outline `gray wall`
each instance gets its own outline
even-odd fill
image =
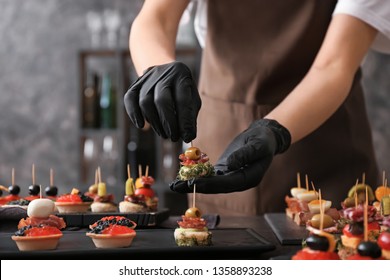
[[[56,174],[54,182],[64,190],[77,185],[78,179],[78,108],[78,86],[77,53],[79,49],[88,47],[90,42],[84,16],[88,10],[100,11],[106,8],[115,8],[120,10],[129,23],[135,16],[142,4],[141,0],[0,0],[0,165],[0,184],[9,185],[11,178],[11,168],[16,167],[16,181],[22,188],[22,195],[27,194],[27,186],[31,184],[31,165],[35,162],[37,182],[43,185],[49,184],[49,169],[54,168]],[[370,53],[364,65],[364,85],[366,89],[370,119],[373,126],[373,134],[380,168],[390,172],[389,146],[390,140],[389,120],[390,56]]]
[[[0,0],[0,150],[0,184],[8,186],[11,182],[11,168],[14,167],[16,172],[16,182],[22,189],[22,194],[27,195],[27,188],[31,183],[31,165],[35,163],[37,184],[49,185],[49,169],[53,168],[55,172],[55,184],[67,190],[78,184],[78,162],[79,88],[77,50],[90,47],[90,39],[85,16],[88,10],[101,11],[107,8],[117,9],[121,12],[126,32],[122,42],[127,43],[129,26],[143,4],[141,0]]]

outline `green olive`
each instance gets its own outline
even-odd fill
[[[192,160],[196,160],[200,159],[201,155],[201,152],[199,148],[195,147],[191,147],[189,148],[185,151],[185,155],[187,158]]]
[[[98,185],[96,184],[92,185],[91,185],[88,190],[89,190],[89,193],[96,194],[98,191]]]
[[[320,228],[321,216],[320,214],[315,214],[311,219],[311,225],[315,228],[319,229]],[[326,214],[324,214],[323,221],[323,228],[327,228],[333,226],[334,224],[332,217]]]
[[[197,218],[201,217],[201,213],[199,209],[195,207],[193,207],[188,209],[187,209],[185,213],[185,217]]]

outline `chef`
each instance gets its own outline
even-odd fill
[[[244,1],[228,0],[198,0],[196,28],[203,51],[199,87],[185,64],[175,60],[175,41],[180,19],[190,0],[146,0],[132,27],[130,35],[130,50],[133,62],[140,77],[129,89],[124,100],[128,116],[139,129],[148,121],[158,135],[172,140],[189,142],[206,152],[214,163],[217,176],[187,181],[174,181],[170,186],[172,190],[183,193],[191,193],[195,184],[198,193],[204,193],[197,198],[197,206],[205,212],[232,215],[256,215],[268,212],[285,211],[284,198],[296,184],[296,173],[307,174],[316,187],[321,189],[324,198],[333,202],[338,207],[352,185],[365,174],[366,183],[376,187],[379,177],[361,83],[361,63],[370,48],[381,51],[390,51],[390,2],[385,0],[273,0],[248,0]]]

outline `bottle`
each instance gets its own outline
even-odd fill
[[[104,73],[103,75],[101,88],[100,105],[100,124],[102,128],[116,128],[116,91],[115,86],[113,82],[112,75],[109,73]]]
[[[82,115],[82,124],[83,128],[97,128],[99,125],[98,119],[99,109],[99,98],[97,90],[97,81],[98,77],[95,73],[89,72],[87,75],[86,85],[83,92],[82,106],[83,110]]]

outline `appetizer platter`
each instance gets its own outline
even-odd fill
[[[302,193],[309,195],[308,186],[308,180],[306,176],[306,188],[301,188],[300,183],[299,172],[297,175],[297,187],[291,188],[291,197],[286,197],[287,208],[285,213],[269,213],[265,214],[265,219],[282,245],[298,245],[304,243],[309,232],[318,231],[322,227],[321,232],[325,232],[333,235],[336,240],[337,245],[336,249],[339,255],[340,259],[347,259],[349,256],[357,254],[359,245],[364,239],[364,231],[367,232],[368,242],[377,242],[382,245],[383,256],[388,258],[387,251],[390,248],[387,240],[389,236],[388,224],[390,224],[390,206],[388,202],[390,199],[390,190],[387,184],[384,171],[382,185],[377,187],[375,190],[365,183],[365,178],[364,173],[360,184],[358,178],[355,184],[349,190],[346,197],[340,206],[332,205],[333,202],[320,198],[312,182],[312,191],[313,197],[309,200],[302,199]],[[364,228],[364,211],[366,211],[367,226]]]
[[[243,228],[227,229],[215,229],[211,230],[213,237],[213,244],[210,246],[178,246],[175,241],[174,236],[174,229],[136,229],[136,235],[130,246],[122,248],[97,248],[87,235],[87,231],[64,231],[56,250],[32,251],[19,251],[15,243],[10,241],[12,233],[0,233],[0,255],[2,259],[33,259],[48,258],[52,259],[68,257],[95,259],[106,259],[111,256],[117,258],[129,259],[152,258],[161,257],[187,259],[212,256],[228,258],[253,257],[274,249],[274,245],[270,243],[252,229]]]
[[[145,174],[143,175],[141,166],[139,166],[139,177],[135,180],[131,177],[130,166],[127,165],[128,177],[125,183],[125,192],[124,199],[119,202],[119,208],[114,201],[114,195],[108,194],[106,184],[102,181],[100,168],[98,167],[95,173],[95,182],[89,188],[87,192],[83,193],[74,188],[70,194],[65,194],[65,200],[72,196],[73,198],[69,201],[65,207],[70,207],[67,205],[74,205],[75,209],[70,211],[59,211],[58,216],[63,218],[70,227],[86,227],[107,216],[121,216],[133,220],[139,228],[154,227],[158,225],[169,217],[169,208],[158,208],[158,199],[152,187],[155,179],[149,175],[149,168],[147,165]],[[56,206],[61,205],[65,202],[60,202],[63,196],[58,196]]]

